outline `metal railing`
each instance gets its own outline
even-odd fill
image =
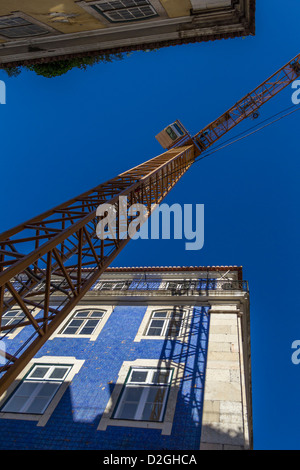
[[[162,281],[158,280],[140,281],[129,279],[131,280],[101,281],[97,281],[90,290],[104,293],[125,292],[129,294],[135,292],[147,293],[146,292],[166,293],[169,295],[203,295],[210,292],[219,292],[230,291],[249,292],[248,285],[248,281],[242,280],[218,279],[203,279],[195,280],[173,281]],[[51,285],[56,295],[70,295],[70,288],[67,283],[63,280],[56,279],[51,281]],[[32,295],[38,296],[46,287],[41,283],[33,289]]]
[[[188,280],[176,282],[177,281],[162,281],[159,283],[156,281],[134,281],[130,280],[126,281],[99,281],[91,290],[106,292],[125,291],[135,292],[137,291],[142,292],[149,291],[164,292],[168,291],[172,295],[200,295],[205,292],[216,291],[233,291],[248,292],[248,281],[242,280],[216,279],[205,279],[201,280]]]

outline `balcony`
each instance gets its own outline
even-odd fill
[[[201,280],[169,281],[162,281],[160,282],[152,280],[148,281],[134,281],[130,280],[120,281],[99,281],[91,290],[99,295],[119,295],[134,296],[140,295],[161,296],[189,296],[234,295],[237,293],[249,293],[248,281],[242,280],[216,279],[203,279]]]

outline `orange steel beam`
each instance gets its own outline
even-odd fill
[[[300,54],[298,54],[252,91],[242,98],[238,102],[219,117],[192,137],[184,137],[175,144],[173,148],[178,147],[189,142],[191,138],[195,145],[195,155],[198,156],[204,151],[213,145],[217,141],[242,121],[249,117],[256,117],[257,112],[261,106],[275,96],[300,76]]]
[[[145,162],[90,190],[16,227],[6,231],[0,235],[0,325],[3,314],[13,306],[17,305],[24,315],[17,326],[26,328],[27,338],[21,346],[13,340],[8,341],[11,350],[5,353],[6,362],[0,370],[0,397],[8,387],[81,299],[89,290],[126,244],[130,238],[100,240],[96,235],[97,218],[96,211],[98,206],[104,203],[113,204],[116,210],[117,227],[118,222],[122,223],[119,205],[119,196],[127,196],[128,207],[137,202],[147,207],[149,217],[154,206],[159,204],[193,163],[195,158],[244,119],[252,115],[267,101],[288,85],[300,75],[299,54],[220,117],[204,128],[193,137],[189,135],[166,152]],[[4,338],[14,326],[0,326],[0,340]]]
[[[116,208],[116,226],[124,224],[119,211],[119,196],[127,196],[127,207],[139,202],[148,208],[148,217],[154,206],[159,204],[192,164],[194,160],[194,146],[188,146],[170,150],[69,201],[15,228],[0,235],[0,298],[1,304],[0,317],[15,304],[25,313],[18,326],[27,328],[27,339],[21,347],[13,341],[8,342],[11,350],[6,352],[6,362],[0,370],[0,396],[7,388],[96,281],[131,238],[113,239],[102,240],[97,237],[96,230],[98,219],[96,213],[97,207],[103,203],[109,203]],[[1,328],[4,337],[14,326]],[[50,300],[59,296],[61,300],[53,305]],[[29,254],[22,254],[16,249],[20,244],[24,253]],[[131,220],[129,216],[125,227],[126,231]]]

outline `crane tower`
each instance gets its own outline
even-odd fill
[[[156,136],[165,149],[163,153],[43,213],[15,227],[0,234],[0,324],[2,315],[16,304],[24,314],[17,327],[25,327],[28,331],[27,340],[21,346],[10,341],[10,350],[3,351],[5,364],[0,367],[0,396],[8,387],[87,292],[131,238],[102,239],[97,237],[96,230],[98,220],[96,212],[99,205],[106,203],[114,205],[116,212],[116,226],[122,223],[118,197],[126,195],[128,207],[137,202],[147,207],[148,218],[154,207],[162,201],[199,156],[217,141],[246,118],[256,118],[260,107],[294,81],[300,74],[300,53],[270,77],[240,100],[223,114],[192,137],[179,120],[175,121]],[[8,334],[14,325],[0,326],[0,341]],[[54,307],[51,302],[52,297],[60,295],[61,303]],[[31,312],[37,307],[40,313],[34,316]]]

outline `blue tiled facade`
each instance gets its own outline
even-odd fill
[[[92,449],[115,450],[192,450],[199,449],[201,432],[202,409],[209,324],[208,307],[193,307],[193,311],[188,340],[183,342],[178,339],[142,339],[138,342],[133,342],[146,311],[147,305],[116,305],[95,342],[83,337],[70,338],[57,337],[47,342],[40,350],[36,357],[40,358],[45,356],[72,357],[85,361],[69,385],[45,426],[37,426],[37,421],[0,418],[0,449]],[[160,429],[150,429],[134,427],[108,426],[105,431],[97,430],[102,415],[106,407],[124,361],[133,361],[137,359],[161,359],[170,360],[176,363],[185,363],[184,375],[181,381],[170,435],[163,435]],[[13,340],[22,344],[25,339],[25,328]]]

